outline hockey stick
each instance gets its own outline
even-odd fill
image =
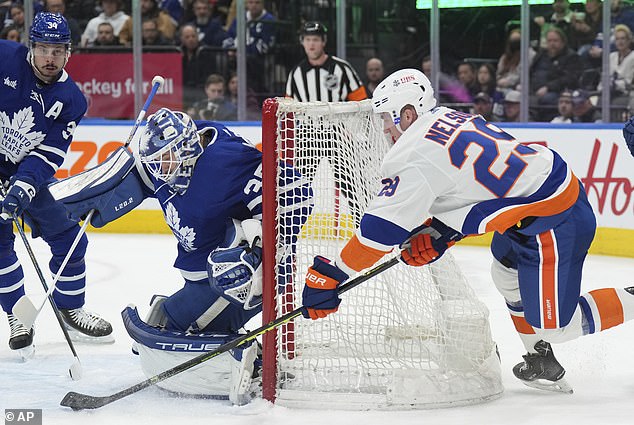
[[[83,224],[73,242],[67,254],[59,268],[49,288],[37,309],[28,296],[24,295],[20,297],[13,307],[12,312],[28,330],[32,327],[37,317],[45,305],[47,298],[52,295],[52,294],[56,288],[56,284],[60,278],[61,274],[68,262],[85,231],[95,210],[91,210],[86,217]]]
[[[69,407],[74,410],[95,409],[99,408],[144,389],[216,357],[232,349],[240,346],[271,330],[300,316],[304,307],[300,307],[258,328],[220,346],[214,350],[200,355],[139,383],[108,396],[93,396],[74,392],[70,392],[65,395],[60,404],[62,406]],[[338,294],[342,294],[400,262],[399,257],[394,257],[344,284],[339,287]]]
[[[26,328],[31,328],[45,304],[47,297],[51,295],[56,288],[56,284],[59,278],[75,248],[86,229],[95,210],[91,210],[88,214],[80,231],[67,254],[54,279],[51,287],[47,292],[45,297],[37,308],[29,297],[25,295],[19,299],[13,308],[13,314],[23,323]],[[158,75],[153,78],[151,90],[142,108],[137,117],[123,148],[127,148],[131,142],[145,116],[154,97],[160,88],[164,83],[164,78]]]
[[[74,346],[71,340],[62,318],[61,314],[54,301],[51,294],[47,297],[50,302],[55,315],[64,334],[67,343],[75,359],[69,370],[70,379],[76,380],[81,379],[82,373],[82,369],[80,361]],[[17,215],[13,211],[11,215],[16,226],[38,276],[46,292],[48,292],[48,288],[44,276],[31,247],[24,230],[20,225]],[[0,191],[6,198],[6,190],[3,185],[0,184]]]

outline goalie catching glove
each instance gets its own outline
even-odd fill
[[[251,310],[262,305],[262,270],[261,223],[253,218],[244,221],[232,220],[228,225],[225,241],[208,256],[207,269],[209,282],[212,289],[216,294],[233,304],[241,306],[246,310]]]
[[[421,231],[413,235],[404,246],[401,252],[401,260],[408,265],[413,266],[422,266],[433,262],[440,258],[445,252],[449,248],[462,238],[462,234],[447,226],[438,219],[434,218],[426,221]]]
[[[347,280],[349,276],[326,258],[319,256],[315,256],[313,265],[307,270],[306,280],[302,295],[303,306],[302,309],[302,315],[306,318],[310,318],[314,320],[325,317],[329,314],[336,312],[341,301],[338,294],[338,288],[340,284]]]

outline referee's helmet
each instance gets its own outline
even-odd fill
[[[319,36],[324,40],[326,39],[327,31],[326,26],[321,23],[317,21],[309,21],[305,22],[301,30],[300,41],[302,40],[304,36],[309,35],[315,35]]]

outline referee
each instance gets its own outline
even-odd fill
[[[368,98],[364,85],[357,73],[348,62],[335,56],[328,55],[325,51],[327,40],[327,28],[319,22],[312,21],[304,24],[301,31],[300,40],[307,57],[290,71],[286,88],[286,97],[302,102],[321,101],[326,102],[360,101]],[[305,148],[298,151],[298,155],[295,159],[295,168],[311,182],[322,158],[327,158],[332,168],[336,185],[347,199],[356,225],[358,225],[365,206],[363,200],[368,198],[367,190],[358,177],[351,176],[349,170],[353,168],[350,162],[356,156],[354,144],[346,136],[346,132],[336,128],[329,122],[323,121],[319,125],[319,130],[306,138],[300,139],[301,131],[296,133],[296,145],[304,143]],[[340,154],[345,150],[349,152],[344,155]]]
[[[301,102],[316,101],[332,102],[343,101],[359,101],[367,98],[366,90],[357,73],[348,62],[335,56],[328,55],[325,51],[327,39],[327,28],[319,22],[306,22],[302,28],[300,40],[307,57],[298,64],[289,74],[286,89],[286,97],[293,98]]]

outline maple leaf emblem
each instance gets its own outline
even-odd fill
[[[171,202],[168,202],[164,213],[167,224],[171,228],[179,243],[185,251],[190,252],[198,249],[193,245],[196,237],[196,233],[193,228],[186,226],[180,227],[180,218],[176,209]]]
[[[46,134],[39,131],[31,131],[35,125],[35,119],[32,108],[30,106],[15,112],[12,120],[4,111],[0,111],[0,153],[5,155],[7,159],[14,163],[20,162],[27,154],[41,143],[45,139]]]

